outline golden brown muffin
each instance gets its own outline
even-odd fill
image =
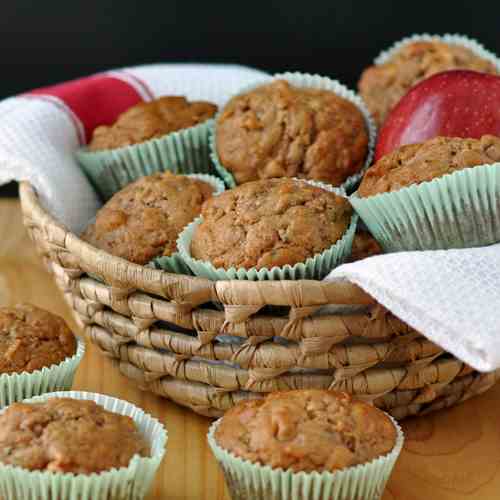
[[[222,419],[215,433],[215,440],[219,446],[237,456],[250,462],[295,472],[334,471],[370,461],[391,451],[395,446],[397,434],[396,428],[387,415],[371,405],[352,399],[349,394],[324,390],[299,390],[269,394],[265,399],[244,401],[229,410]]]
[[[111,254],[138,264],[145,264],[160,255],[169,256],[177,251],[176,240],[182,229],[199,215],[203,203],[213,195],[213,187],[205,182],[184,176],[163,172],[140,178],[117,193],[98,211],[95,222],[86,229],[82,237],[87,242]]]
[[[351,254],[347,262],[353,262],[365,259],[371,256],[377,255],[382,253],[382,250],[379,244],[374,238],[369,231],[361,226],[358,226],[353,241]]]
[[[0,417],[0,462],[30,470],[83,474],[97,473],[114,468],[127,467],[134,455],[148,456],[150,452],[147,444],[131,418],[110,412],[93,402],[66,398],[55,398],[43,403],[13,403]]]
[[[500,138],[493,136],[487,135],[479,139],[470,139],[439,137],[427,141],[423,143],[403,146],[383,157],[365,173],[358,191],[359,196],[366,197],[386,192],[396,191],[406,186],[432,180],[457,171],[476,166],[495,163],[500,161]]]
[[[359,91],[378,125],[382,124],[389,113],[403,96],[417,83],[437,73],[454,69],[465,69],[497,74],[496,68],[491,62],[478,56],[469,49],[462,46],[449,44],[438,41],[417,41],[406,45],[399,50],[385,63],[367,68],[362,74],[358,85]]]
[[[342,237],[349,225],[352,213],[352,208],[346,199],[331,192],[308,184],[306,182],[283,178],[257,181],[244,184],[213,198],[203,205],[202,211],[203,221],[196,229],[191,244],[191,255],[196,259],[210,262],[217,268],[271,268],[275,266],[294,265],[327,249]]]
[[[212,103],[200,101],[190,102],[180,96],[165,96],[152,101],[138,104],[121,114],[112,126],[100,126],[95,129],[89,147],[91,151],[113,149],[140,143],[155,138],[161,137],[167,134],[202,123],[214,116],[218,107]]]
[[[60,363],[69,357],[73,356],[76,352],[77,345],[75,337],[61,317],[29,304],[22,304],[14,307],[8,307],[0,308],[0,374],[8,374],[26,372],[31,372]]]
[[[231,99],[222,112],[217,121],[216,147],[221,163],[234,177],[237,184],[260,179],[279,177],[301,177],[328,182],[335,185],[339,185],[362,168],[368,151],[368,134],[363,115],[354,104],[330,91],[307,88],[294,87],[285,81],[278,80]]]

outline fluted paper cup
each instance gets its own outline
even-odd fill
[[[223,471],[232,500],[267,500],[271,499],[278,500],[380,500],[395,463],[402,449],[404,438],[401,428],[394,419],[390,417],[397,431],[396,443],[392,451],[386,455],[377,458],[369,462],[334,472],[294,472],[290,470],[276,469],[248,461],[238,457],[219,446],[215,438],[215,433],[221,419],[215,422],[211,427],[208,434],[209,445]]]
[[[167,134],[163,137],[151,139],[142,143],[109,150],[91,151],[86,147],[77,150],[76,157],[83,170],[99,194],[105,201],[122,188],[140,177],[167,170],[175,174],[212,174],[213,170],[210,161],[209,148],[208,144],[210,127],[213,120],[209,120],[198,125]]]
[[[134,456],[127,467],[91,474],[80,474],[33,471],[0,463],[0,498],[7,500],[140,500],[145,498],[151,486],[155,474],[164,456],[167,439],[167,432],[162,424],[139,408],[125,401],[103,395],[85,392],[55,392],[27,400],[26,403],[44,402],[51,398],[69,398],[94,401],[109,411],[131,417],[150,446],[150,457]]]
[[[60,363],[31,372],[16,373],[0,375],[0,408],[2,408],[16,402],[41,394],[60,390],[67,390],[71,388],[74,380],[75,373],[85,353],[85,343],[83,339],[77,339],[77,349],[74,355],[65,359]]]

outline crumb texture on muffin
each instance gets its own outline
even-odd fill
[[[349,226],[352,210],[348,200],[329,191],[307,184],[306,182],[283,178],[250,182],[237,187],[209,200],[202,208],[203,222],[196,228],[191,244],[191,255],[196,259],[210,262],[217,268],[271,268],[275,266],[293,265],[317,254],[329,248],[341,238]]]
[[[57,364],[74,355],[76,351],[76,340],[63,318],[29,304],[22,304],[17,306],[0,308],[0,374],[8,374],[34,371]]]
[[[250,400],[240,403],[225,414],[216,430],[215,439],[219,446],[239,457],[259,464],[296,472],[333,471],[368,462],[377,457],[387,454],[394,448],[397,434],[396,428],[387,415],[371,405],[352,399],[349,394],[323,390],[301,390],[274,393],[261,400]]]
[[[98,211],[95,221],[83,232],[82,239],[111,254],[138,264],[146,264],[154,258],[162,255],[169,256],[177,251],[176,240],[182,229],[200,214],[202,203],[212,196],[214,190],[212,186],[200,180],[164,172],[140,178],[117,193]]]
[[[378,125],[382,124],[391,110],[406,93],[417,83],[437,73],[454,69],[464,69],[497,74],[496,68],[491,62],[478,56],[471,50],[462,46],[444,43],[443,41],[415,41],[404,46],[398,51],[384,64],[371,66],[364,71],[358,84],[359,91]]]
[[[13,403],[0,417],[0,462],[30,470],[85,474],[96,473],[115,468],[126,467],[134,455],[149,456],[149,450],[147,444],[131,418],[110,412],[93,402],[66,398],[55,398],[43,403]]]
[[[366,172],[357,193],[362,197],[366,197],[386,192],[396,191],[406,186],[432,180],[457,171],[476,166],[500,162],[500,138],[493,136],[487,135],[477,139],[470,139],[439,137],[427,141],[423,143],[403,146],[383,157]]]
[[[138,104],[121,114],[112,126],[100,126],[95,129],[89,147],[91,151],[107,150],[136,144],[202,123],[214,116],[217,110],[217,106],[209,102],[199,101],[190,102],[181,96],[164,96],[149,102],[143,102]]]
[[[362,113],[353,103],[327,90],[294,87],[285,81],[278,80],[231,99],[224,108],[217,121],[216,147],[222,165],[234,175],[237,184],[260,179],[279,177],[303,177],[339,185],[362,168],[368,151],[368,133]]]

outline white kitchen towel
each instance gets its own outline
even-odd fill
[[[180,94],[192,99],[206,99],[221,105],[239,88],[265,76],[262,72],[240,66],[163,64],[116,70],[93,78],[49,88],[0,102],[0,183],[16,180],[30,180],[47,209],[74,232],[79,233],[99,208],[99,199],[73,159],[73,152],[86,140],[99,113],[108,116],[113,109],[112,103],[115,97],[124,96],[132,89],[138,99],[148,99],[164,94]],[[487,371],[500,368],[500,244],[485,248],[445,251],[409,252],[378,256],[342,266],[332,272],[326,279],[346,279],[359,285],[388,309],[430,339],[478,370]],[[102,89],[116,93],[103,99]],[[118,82],[131,88],[120,87]]]

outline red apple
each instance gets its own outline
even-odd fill
[[[375,153],[375,161],[402,145],[421,142],[439,136],[471,138],[479,138],[486,134],[500,136],[500,76],[465,70],[453,70],[437,74],[421,82],[411,89],[399,102],[387,118],[380,132]]]

